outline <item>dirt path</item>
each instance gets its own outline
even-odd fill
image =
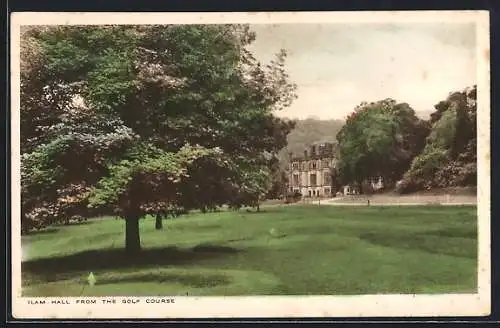
[[[334,198],[320,201],[320,204],[331,205],[367,205],[369,200],[371,205],[387,206],[390,205],[466,205],[477,205],[477,197],[470,195],[410,195],[406,196],[384,195],[374,195],[369,197],[363,196],[351,196]]]

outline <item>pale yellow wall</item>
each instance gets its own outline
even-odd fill
[[[319,191],[323,196],[325,187],[330,189],[330,183],[325,185],[324,173],[329,172],[331,168],[335,166],[335,162],[333,158],[328,158],[329,167],[324,167],[323,162],[324,159],[314,160],[316,164],[316,169],[310,169],[310,165],[313,160],[301,161],[295,161],[289,164],[290,176],[289,175],[290,183],[290,187],[293,189],[298,189],[304,195],[308,195],[310,191],[314,190]],[[310,184],[310,175],[316,173],[316,186],[311,188]],[[294,180],[293,178],[295,174],[299,175],[300,182],[298,186],[294,184]],[[294,162],[298,164],[299,169],[294,169],[293,166]],[[307,169],[304,171],[303,169]]]

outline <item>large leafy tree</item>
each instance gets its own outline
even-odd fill
[[[414,156],[420,152],[423,147],[428,130],[427,124],[416,116],[414,111],[407,103],[398,103],[390,98],[381,101],[369,103],[361,103],[347,119],[346,123],[337,135],[339,155],[338,168],[338,173],[343,183],[356,183],[361,185],[364,180],[373,177],[382,176],[386,184],[394,182],[407,170]]]
[[[93,189],[90,194],[90,206],[111,206],[115,209],[115,213],[125,219],[127,223],[126,236],[126,249],[131,252],[139,251],[140,243],[138,227],[138,219],[147,215],[161,216],[181,206],[198,205],[188,202],[198,195],[196,191],[200,186],[194,183],[200,183],[199,180],[193,181],[192,177],[197,177],[196,172],[201,166],[206,170],[210,167],[220,172],[209,172],[216,174],[224,173],[225,186],[229,186],[234,180],[234,170],[231,163],[220,149],[207,149],[203,147],[186,145],[177,152],[166,152],[159,150],[141,152],[139,157],[131,156],[110,167],[110,174],[99,181],[98,187]],[[206,202],[201,204],[206,207]],[[215,182],[219,182],[217,178]]]
[[[435,105],[435,112],[431,114],[430,122],[433,126],[426,142],[425,147],[419,155],[415,157],[409,169],[405,174],[398,189],[403,192],[410,192],[425,189],[461,186],[473,186],[477,184],[477,158],[476,154],[477,144],[476,116],[477,112],[477,88],[474,86],[463,90],[451,93],[446,99]]]
[[[46,211],[45,215],[36,214],[41,207],[53,207],[61,197],[69,194],[81,204],[100,210],[107,208],[113,209],[126,219],[126,244],[129,251],[139,251],[138,220],[145,214],[162,215],[172,207],[199,208],[233,202],[242,194],[251,194],[246,203],[253,204],[256,196],[262,194],[261,186],[265,185],[262,174],[269,163],[264,153],[275,154],[286,145],[286,136],[293,127],[293,123],[278,119],[271,113],[289,105],[295,96],[295,85],[289,82],[284,67],[286,53],[282,50],[270,64],[263,66],[245,48],[256,37],[246,26],[234,25],[182,26],[181,25],[151,26],[61,27],[28,31],[23,40],[33,40],[39,50],[42,71],[31,70],[22,80],[27,95],[21,109],[22,120],[29,123],[21,131],[23,143],[23,188],[24,192],[23,219],[27,226],[36,221],[42,225],[66,215],[60,211]],[[207,188],[211,188],[212,199],[205,197]],[[37,115],[36,123],[30,120]]]
[[[20,136],[22,157],[21,162],[21,172],[22,230],[26,232],[32,228],[37,228],[78,215],[88,215],[87,200],[90,188],[106,172],[107,160],[119,154],[136,140],[136,136],[131,129],[125,126],[120,118],[87,106],[81,102],[75,101],[84,89],[86,81],[79,79],[70,79],[68,70],[77,69],[81,56],[70,53],[73,49],[70,45],[65,49],[63,39],[53,50],[45,42],[59,38],[62,32],[61,28],[30,28],[22,31],[21,54],[21,130]],[[59,56],[53,56],[53,52],[60,52]]]

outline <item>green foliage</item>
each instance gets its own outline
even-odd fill
[[[295,97],[296,86],[290,82],[284,68],[286,52],[280,51],[272,62],[263,67],[245,48],[256,37],[245,25],[148,25],[140,26],[70,27],[32,28],[24,31],[22,45],[23,53],[22,64],[26,69],[21,78],[21,140],[23,156],[23,224],[25,228],[45,225],[66,218],[71,211],[85,214],[112,210],[126,217],[137,217],[148,213],[164,214],[172,208],[203,209],[229,203],[254,204],[269,187],[269,162],[263,154],[275,156],[287,143],[286,137],[293,127],[293,123],[275,117],[272,112],[288,106]],[[69,195],[79,201],[60,210],[58,202]]]
[[[135,137],[131,131],[119,125],[115,128],[109,120],[105,126],[95,125],[91,127],[92,121],[77,125],[78,120],[63,118],[61,123],[50,127],[46,134],[49,143],[35,146],[31,152],[23,153],[21,163],[22,208],[23,226],[28,229],[30,225],[38,227],[60,221],[66,221],[74,215],[81,215],[86,216],[94,214],[86,210],[86,198],[90,186],[98,180],[102,174],[107,173],[107,162],[135,141]]]
[[[426,144],[439,148],[445,149],[449,149],[452,147],[455,137],[457,133],[457,125],[458,119],[456,111],[457,110],[451,109],[443,113],[440,119],[433,126]]]
[[[432,188],[432,180],[426,178],[432,176],[449,161],[449,151],[436,147],[426,147],[423,153],[414,159],[409,170],[403,177],[402,181],[398,187],[400,190],[411,191],[423,190]]]
[[[144,154],[133,160],[125,159],[116,164],[111,166],[109,175],[101,179],[98,184],[91,192],[89,206],[96,207],[111,204],[120,215],[126,215],[127,211],[133,211],[140,216],[159,213],[165,208],[176,205],[182,205],[177,194],[180,189],[180,185],[186,182],[184,178],[189,177],[190,168],[198,161],[209,157],[223,166],[225,162],[217,161],[222,154],[219,149],[207,149],[198,146],[194,147],[187,145],[175,153],[159,151],[154,154]]]
[[[248,167],[243,170],[241,182],[239,186],[239,190],[236,197],[229,204],[231,208],[239,209],[242,206],[247,206],[258,207],[260,202],[265,199],[265,196],[271,185],[271,173],[269,169],[265,167],[256,168]]]
[[[392,98],[370,103],[361,103],[347,119],[345,124],[337,135],[339,151],[338,173],[340,180],[344,183],[360,183],[370,177],[382,176],[387,183],[398,179],[409,166],[413,157],[421,150],[424,139],[427,133],[427,127],[421,120],[417,118],[413,109],[404,103],[396,103]]]
[[[398,187],[399,192],[410,192],[425,189],[461,186],[475,186],[477,182],[477,165],[476,150],[477,146],[476,127],[476,115],[477,111],[476,94],[476,87],[474,87],[450,94],[446,100],[440,102],[435,106],[436,110],[431,116],[432,129],[426,141],[426,145],[421,154],[414,159],[411,167],[405,174]]]

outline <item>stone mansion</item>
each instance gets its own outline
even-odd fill
[[[288,191],[291,193],[300,193],[306,197],[328,197],[335,194],[337,191],[332,189],[332,179],[331,170],[337,165],[334,156],[334,143],[324,143],[322,144],[314,144],[309,147],[309,151],[305,150],[303,156],[295,156],[291,153],[289,154],[290,158],[288,170],[288,176],[289,182]]]

